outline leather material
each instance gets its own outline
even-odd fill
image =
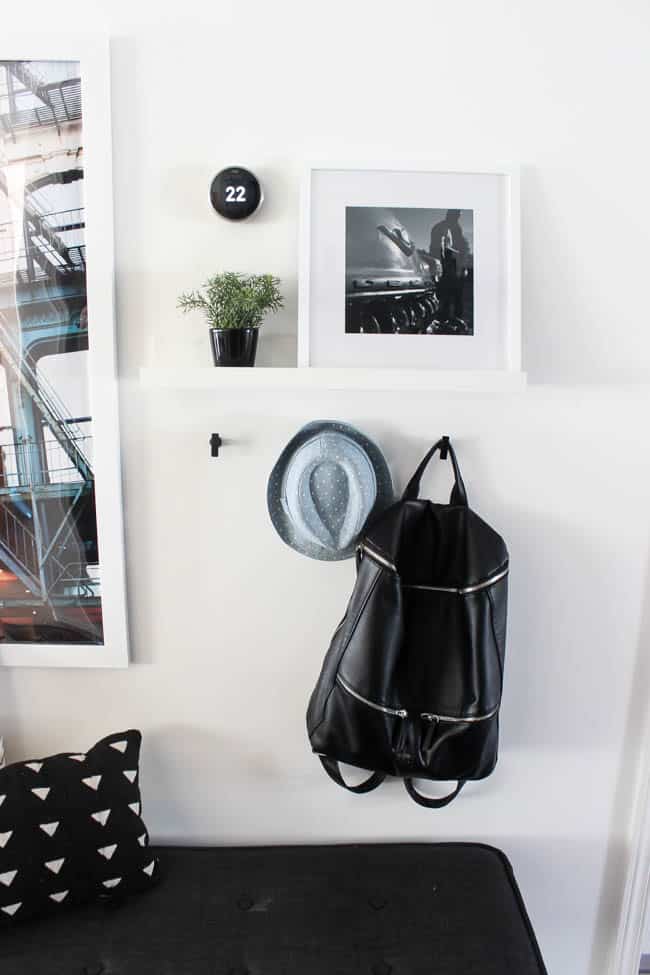
[[[350,785],[345,782],[341,774],[338,763],[334,760],[321,756],[320,759],[324,769],[329,776],[338,784],[344,787],[354,793],[361,794],[372,791],[380,785],[385,779],[385,774],[377,772],[373,773],[368,779],[356,785]]]
[[[501,700],[505,654],[508,577],[508,551],[501,536],[468,507],[465,489],[453,448],[446,438],[429,451],[408,485],[403,498],[380,516],[366,532],[355,586],[344,618],[334,635],[308,707],[307,726],[312,748],[319,755],[374,771],[403,777],[447,781],[485,778],[496,765],[498,746],[498,710]],[[449,452],[456,478],[449,505],[416,498],[422,471],[437,449]]]
[[[152,851],[160,860],[163,880],[156,888],[112,908],[90,905],[4,930],[0,939],[1,975],[330,975],[506,975],[545,975],[545,967],[509,862],[499,850],[478,844],[422,844],[185,848],[159,848]]]

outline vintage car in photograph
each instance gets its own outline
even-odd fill
[[[407,228],[394,210],[371,207],[356,207],[347,209],[345,323],[346,333],[395,334],[470,334],[470,329],[461,318],[442,319],[440,313],[443,267],[439,258],[416,246]]]

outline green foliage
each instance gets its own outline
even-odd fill
[[[274,312],[283,306],[283,297],[280,291],[280,279],[269,274],[257,275],[247,275],[237,272],[225,272],[213,276],[208,279],[202,289],[181,294],[178,299],[178,308],[185,312],[196,309],[203,309],[210,327],[222,329],[241,329],[261,325],[267,312]]]

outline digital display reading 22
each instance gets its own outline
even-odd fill
[[[210,190],[210,197],[213,208],[222,216],[231,220],[242,220],[252,215],[258,208],[262,201],[262,190],[259,182],[253,173],[241,167],[228,167],[217,174],[212,182]]]

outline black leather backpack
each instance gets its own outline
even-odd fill
[[[455,452],[445,436],[425,455],[400,500],[382,513],[366,531],[357,553],[357,580],[345,615],[335,632],[308,707],[307,725],[311,746],[334,781],[358,794],[375,789],[387,775],[401,776],[411,797],[424,806],[438,808],[455,798],[467,780],[484,778],[492,772],[497,760],[499,706],[501,701],[506,630],[508,554],[504,540],[470,509]],[[444,461],[449,455],[456,480],[447,505],[417,498],[423,470],[437,450]],[[442,798],[426,798],[414,788],[414,778],[458,782],[454,791]],[[371,777],[357,786],[346,785],[339,770],[339,761],[373,771]]]

